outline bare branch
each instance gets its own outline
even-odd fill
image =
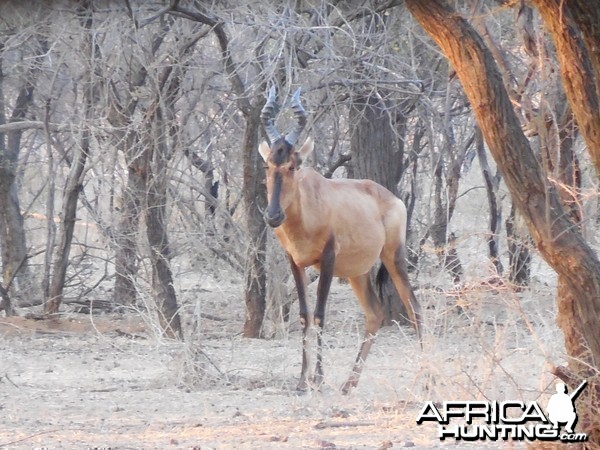
[[[46,124],[42,121],[20,121],[18,122],[12,122],[0,125],[0,134],[15,131],[19,131],[31,129],[44,129]],[[57,124],[48,124],[49,129],[52,131],[64,131],[69,129],[69,126],[65,125]]]
[[[244,115],[250,115],[252,106],[245,94],[245,86],[243,81],[238,72],[238,67],[231,56],[229,46],[229,39],[226,33],[223,21],[219,18],[206,15],[199,11],[193,11],[176,5],[168,11],[170,14],[208,25],[211,27],[218,40],[224,62],[226,72],[230,77],[230,81],[233,89],[238,98],[237,99],[238,106]]]
[[[154,15],[142,21],[138,27],[137,21],[131,12],[130,15],[132,19],[138,28],[142,28],[146,26],[160,18],[166,14],[172,12],[178,6],[179,0],[172,0],[169,5],[160,10]],[[128,0],[126,1],[129,10],[130,8]]]
[[[190,152],[188,149],[184,149],[184,153],[189,159],[193,166],[199,170],[204,173],[214,170],[214,168],[210,161],[206,160],[202,158],[194,152]]]
[[[334,172],[340,167],[344,165],[352,159],[350,158],[352,158],[350,154],[340,154],[338,158],[333,164],[328,167],[328,170],[322,175],[326,178],[331,178]]]

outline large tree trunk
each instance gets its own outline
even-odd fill
[[[133,115],[139,102],[131,97],[131,92],[122,92],[124,98],[120,103],[116,96],[112,99],[110,112],[108,119],[114,125],[116,130],[125,130],[121,133],[115,132],[114,137],[116,147],[120,148],[125,158],[128,170],[127,183],[122,193],[120,214],[114,237],[115,249],[115,281],[113,297],[116,304],[132,305],[136,303],[137,297],[136,277],[138,272],[138,241],[140,220],[144,212],[146,192],[147,151],[140,136],[138,131],[133,129]],[[135,87],[143,86],[147,73],[144,67],[138,69],[133,77],[133,83]]]
[[[350,154],[351,154],[352,175],[359,179],[370,179],[380,184],[398,196],[397,187],[401,177],[404,152],[403,138],[406,131],[407,117],[399,111],[394,111],[387,107],[381,99],[374,95],[359,95],[354,98],[350,107],[349,120],[351,127]],[[384,324],[391,325],[395,322],[409,324],[405,308],[392,282],[389,278],[382,284],[380,293],[385,317]],[[377,270],[377,266],[370,274],[374,286]]]
[[[597,369],[600,363],[600,262],[594,251],[587,245],[579,231],[565,212],[555,188],[544,178],[542,169],[521,129],[518,119],[512,107],[493,58],[480,37],[464,19],[440,0],[406,0],[407,7],[446,55],[454,67],[473,108],[476,117],[489,148],[502,172],[513,200],[526,221],[531,235],[542,256],[557,272],[562,286],[559,292],[559,324],[563,329],[566,336],[572,336],[575,329],[580,332],[580,337],[575,337],[575,345],[567,344],[567,351],[572,358],[569,364],[574,364],[578,376],[587,377],[591,374],[584,370],[577,361],[582,361]],[[587,415],[581,420],[583,429],[595,443],[600,442],[600,431],[594,417]],[[572,312],[566,321],[564,311],[568,309]],[[590,116],[598,114],[597,110],[585,112]],[[595,131],[589,130],[591,134],[600,131],[600,125]]]
[[[404,153],[403,137],[405,133],[407,120],[406,116],[389,109],[380,99],[374,96],[362,95],[354,98],[350,108],[349,119],[351,126],[350,152],[352,157],[351,161],[355,178],[368,178],[380,184],[397,195],[397,186],[401,176]]]
[[[587,49],[592,68],[595,75],[594,79],[596,88],[596,95],[600,100],[600,45],[597,44],[600,42],[600,0],[590,0],[586,1],[574,0],[570,0],[566,2],[569,8],[572,12],[575,20],[580,30]]]
[[[28,282],[27,245],[23,219],[20,209],[16,183],[16,173],[21,144],[22,130],[14,130],[0,135],[0,239],[2,270],[2,282],[6,292],[6,298],[0,304],[0,310],[4,309],[7,315],[12,314],[12,306],[10,302],[10,286],[14,287],[13,292],[18,293],[24,286],[19,285]],[[25,116],[28,108],[32,101],[34,88],[30,73],[20,89],[9,122],[21,121]],[[5,124],[5,103],[4,86],[2,70],[2,60],[0,57],[0,124]]]
[[[253,338],[260,337],[266,305],[266,226],[262,212],[266,209],[267,204],[266,189],[263,182],[264,176],[263,162],[257,150],[258,146],[258,135],[260,124],[260,108],[254,106],[246,116],[246,127],[242,145],[243,157],[243,193],[245,205],[246,219],[250,242],[247,251],[245,274],[245,293],[246,315],[243,330],[243,336]]]
[[[600,51],[597,49],[600,23],[600,3],[596,0],[533,0],[539,11],[554,41],[561,70],[562,82],[580,132],[586,143],[588,151],[595,166],[597,174],[600,178],[600,104],[596,88],[600,72],[594,73],[590,57],[594,61],[593,65],[600,68]],[[575,21],[572,10],[580,21],[581,27]],[[585,41],[581,39],[581,29],[584,33]]]

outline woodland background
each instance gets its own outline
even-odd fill
[[[0,209],[2,274],[0,310],[7,316],[29,314],[38,318],[59,317],[78,308],[142,315],[155,325],[156,335],[202,343],[203,294],[196,286],[209,279],[236,285],[238,293],[224,309],[243,306],[244,318],[237,324],[244,337],[279,337],[295,316],[294,289],[285,257],[261,217],[266,205],[263,164],[256,148],[266,138],[258,118],[269,86],[276,85],[281,99],[300,86],[309,122],[301,140],[311,135],[317,144],[314,155],[306,162],[327,177],[373,178],[405,200],[409,216],[408,237],[413,284],[423,292],[429,289],[462,308],[462,294],[485,285],[489,295],[511,298],[532,291],[532,271],[541,273],[558,300],[550,306],[565,337],[566,366],[555,366],[550,371],[574,386],[583,378],[592,380],[585,402],[591,409],[580,417],[580,427],[597,438],[600,425],[591,412],[600,396],[597,381],[600,356],[600,265],[597,254],[600,243],[600,106],[600,4],[595,1],[402,1],[398,0],[197,1],[106,1],[3,2],[0,6]],[[283,110],[277,126],[283,130],[292,123],[289,111]],[[400,313],[390,306],[388,321],[400,319]]]

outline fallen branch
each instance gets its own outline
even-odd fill
[[[374,426],[377,424],[373,421],[348,421],[340,422],[324,421],[316,424],[314,428],[318,429],[333,428],[353,427]]]

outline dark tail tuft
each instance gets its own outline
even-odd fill
[[[376,275],[376,284],[377,294],[379,299],[382,303],[386,303],[384,301],[385,294],[384,290],[384,286],[389,282],[389,273],[386,268],[384,264],[380,264],[380,267]]]
[[[398,323],[402,325],[410,325],[413,323],[408,319],[408,315],[405,307],[398,293],[384,264],[381,265],[377,272],[375,279],[375,285],[378,297],[383,309],[384,317],[384,326],[394,325],[394,323]]]

